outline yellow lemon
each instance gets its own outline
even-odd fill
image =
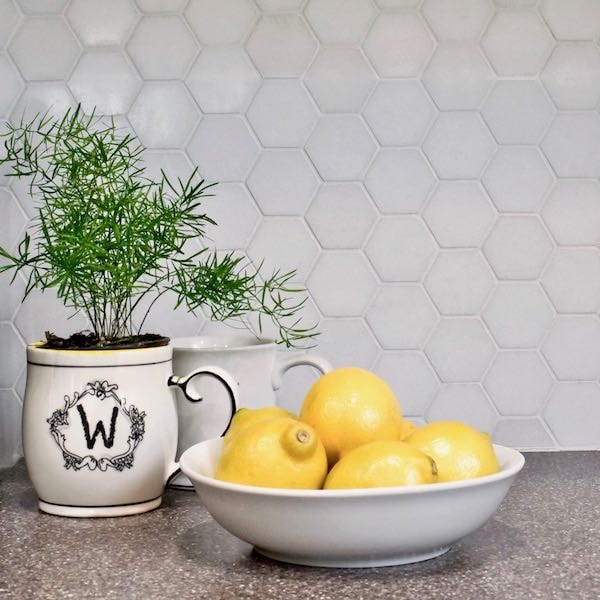
[[[298,418],[293,413],[280,407],[274,406],[268,406],[254,409],[248,408],[241,408],[237,410],[232,419],[229,427],[224,437],[224,444],[228,444],[241,430],[254,423],[278,417]]]
[[[417,429],[417,425],[403,418],[401,424],[400,440],[404,440],[410,435]]]
[[[474,478],[494,473],[499,471],[499,465],[495,454],[490,436],[462,422],[446,421],[440,421],[431,423],[419,428],[406,438],[405,442],[417,448],[430,456],[435,460],[438,470],[438,481],[453,481]]]
[[[320,489],[327,474],[327,461],[325,451],[322,444],[313,428],[292,418],[286,417],[277,417],[256,422],[242,429],[224,446],[218,462],[215,477],[225,481],[255,486],[304,489]]]
[[[379,440],[399,440],[403,429],[403,420],[399,404],[393,392],[383,380],[372,372],[356,367],[347,367],[333,370],[319,378],[312,386],[304,399],[299,419],[315,428],[325,448],[330,468],[347,452],[366,443]]]
[[[415,485],[437,482],[437,471],[435,462],[431,457],[412,446],[400,441],[375,441],[354,449],[341,458],[334,466],[329,473],[324,484],[325,489],[365,488]]]

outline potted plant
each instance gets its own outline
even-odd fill
[[[142,161],[143,149],[134,136],[120,133],[114,124],[83,113],[80,106],[57,119],[42,115],[16,125],[9,124],[3,134],[4,154],[0,164],[8,168],[8,176],[28,179],[30,192],[39,202],[36,218],[15,251],[0,247],[0,272],[26,276],[25,298],[33,291],[53,288],[67,307],[86,316],[90,329],[63,339],[51,333],[51,322],[44,340],[27,346],[28,367],[23,420],[24,451],[29,473],[40,499],[40,507],[47,512],[74,516],[119,515],[145,511],[158,506],[166,475],[172,470],[177,440],[177,418],[173,399],[165,384],[172,374],[170,340],[159,333],[144,333],[144,322],[157,299],[169,291],[176,296],[175,304],[194,312],[204,308],[214,320],[242,319],[257,315],[259,330],[267,319],[276,325],[281,344],[300,347],[317,335],[313,328],[302,328],[296,316],[305,301],[301,290],[291,285],[295,271],[268,273],[232,253],[219,254],[195,244],[214,221],[202,211],[201,199],[211,194],[214,184],[205,183],[195,168],[186,180],[171,181],[164,172],[157,181],[147,178]],[[234,393],[234,382],[218,371],[212,373]]]

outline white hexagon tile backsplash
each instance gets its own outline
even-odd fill
[[[207,180],[220,182],[205,208],[221,225],[208,228],[205,243],[246,254],[253,260],[298,270],[297,283],[306,285],[310,295],[305,314],[320,322],[320,350],[337,366],[353,364],[375,370],[391,384],[412,420],[462,419],[490,432],[496,441],[523,448],[600,448],[600,2],[593,0],[106,0],[0,0],[0,124],[48,110],[55,115],[78,103],[101,114],[113,114],[146,145],[147,172],[184,176],[196,165]],[[20,455],[20,406],[24,384],[24,347],[51,323],[59,334],[80,326],[51,294],[34,294],[21,306],[24,280],[0,277],[0,464],[10,464]],[[35,210],[26,185],[0,173],[0,244],[13,247]],[[149,323],[172,335],[221,330],[220,325],[173,310],[165,297]],[[285,406],[296,407],[316,374],[308,367],[287,377],[279,397]]]

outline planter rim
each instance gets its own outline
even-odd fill
[[[41,348],[38,346],[44,342],[35,342],[27,346],[27,365],[35,365],[55,367],[100,367],[139,366],[167,362],[171,360],[173,348],[170,342],[168,345],[145,348],[125,349],[90,350],[56,349]]]

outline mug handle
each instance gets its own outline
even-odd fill
[[[278,390],[281,386],[283,377],[286,371],[293,367],[303,365],[313,366],[323,374],[327,373],[333,369],[333,367],[329,361],[320,355],[312,354],[298,354],[277,362],[275,366],[272,377],[272,386],[274,390]]]
[[[229,397],[230,409],[230,415],[226,426],[221,436],[225,434],[229,428],[233,417],[237,409],[237,404],[238,396],[237,392],[238,384],[228,372],[221,368],[216,366],[207,366],[195,370],[184,376],[171,375],[166,382],[169,387],[176,386],[180,388],[187,400],[194,403],[201,402],[204,398],[192,396],[187,389],[190,382],[193,378],[199,375],[208,375],[213,377],[219,381],[226,389]],[[179,466],[179,462],[172,462],[167,469],[167,475],[165,487],[169,487],[173,479],[181,472]]]
[[[221,435],[224,435],[229,428],[232,419],[237,409],[237,390],[238,384],[228,372],[221,368],[216,366],[206,366],[193,371],[185,376],[170,375],[167,382],[168,386],[176,386],[180,388],[187,400],[194,403],[201,402],[204,398],[192,396],[188,391],[188,386],[192,379],[199,375],[208,375],[218,380],[225,388],[229,396],[230,408],[230,415],[225,429]]]

